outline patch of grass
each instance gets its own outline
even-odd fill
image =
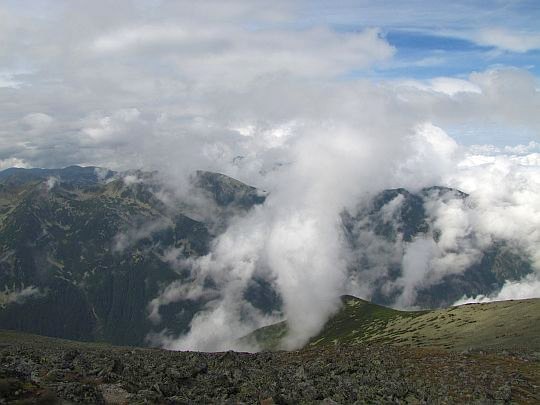
[[[536,352],[540,351],[540,322],[531,322],[531,314],[540,313],[540,299],[473,304],[432,311],[400,311],[378,305],[350,296],[343,296],[343,307],[328,321],[319,334],[310,339],[306,346],[310,347],[329,346],[345,344],[384,343],[413,346],[433,347],[457,351],[473,349],[498,351],[516,349]],[[263,349],[274,350],[280,347],[280,342],[288,332],[286,321],[256,331],[246,337]]]

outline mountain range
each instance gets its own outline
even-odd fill
[[[213,236],[208,224],[194,219],[183,213],[189,209],[185,206],[172,209],[156,197],[157,190],[164,190],[151,173],[117,173],[92,167],[72,167],[59,170],[29,169],[8,169],[0,173],[0,327],[78,340],[96,340],[128,344],[141,345],[152,326],[147,316],[147,305],[168,283],[186,276],[174,270],[163,257],[168,248],[183,249],[184,256],[198,256],[206,254]],[[199,172],[194,179],[197,188],[216,202],[217,207],[246,209],[265,200],[255,189],[222,175]],[[197,303],[180,303],[162,315],[173,331],[180,333],[186,330]]]
[[[181,283],[189,278],[189,272],[171,264],[167,254],[170,250],[181,251],[184,258],[196,258],[209,254],[212,242],[225,228],[233,215],[244,215],[267,199],[266,193],[222,174],[200,171],[193,174],[185,192],[179,196],[161,181],[157,173],[135,171],[118,173],[103,168],[71,166],[63,169],[8,169],[0,172],[0,328],[16,330],[76,340],[101,341],[125,345],[145,345],[148,334],[160,332],[164,328],[177,335],[188,332],[192,318],[212,297],[176,301],[159,307],[160,325],[155,325],[149,318],[149,303],[173,282]],[[344,210],[341,217],[345,239],[352,251],[359,252],[349,266],[349,273],[371,266],[372,258],[366,254],[359,235],[366,231],[391,244],[398,240],[409,242],[420,235],[437,239],[425,207],[427,199],[468,199],[467,193],[442,187],[431,187],[413,193],[403,189],[384,190],[354,212]],[[482,259],[462,272],[449,275],[431,285],[419,290],[414,305],[425,308],[435,308],[448,305],[465,295],[490,294],[499,290],[506,280],[517,280],[532,271],[528,257],[501,240],[495,242],[483,252]],[[263,312],[280,311],[282,303],[279,294],[270,281],[259,277],[250,282],[243,297]],[[377,277],[371,298],[374,303],[391,305],[396,293],[385,292],[385,284],[397,279],[402,274],[401,261],[388,262],[384,277]],[[399,202],[389,217],[387,206]]]

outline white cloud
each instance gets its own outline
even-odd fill
[[[115,235],[113,239],[113,243],[112,250],[115,254],[123,251],[129,247],[144,239],[149,237],[156,232],[171,226],[170,220],[163,218],[148,218],[142,225],[134,224],[126,230]]]
[[[468,80],[451,77],[437,77],[425,81],[411,80],[399,80],[395,82],[398,87],[409,87],[425,91],[431,91],[444,94],[449,96],[453,96],[460,93],[481,93],[481,88],[475,84]]]
[[[127,57],[126,52],[143,57],[147,55],[172,64],[177,73],[199,81],[219,81],[222,86],[225,80],[232,80],[236,86],[264,74],[286,73],[305,78],[336,76],[352,69],[364,68],[373,64],[390,58],[395,50],[380,36],[378,29],[369,29],[356,33],[337,33],[325,28],[320,28],[305,30],[248,30],[228,25],[221,25],[209,27],[191,23],[183,23],[175,26],[158,25],[127,28],[96,38],[92,46],[98,53],[104,52],[103,57],[116,59],[120,56]]]
[[[455,159],[458,153],[458,144],[440,128],[429,122],[424,122],[416,126],[414,133],[409,140],[411,149],[399,169],[399,173],[400,181],[405,182],[414,189],[426,184],[435,184],[441,181],[441,176],[453,167]]]
[[[136,28],[123,29],[107,35],[101,36],[95,39],[93,45],[96,51],[103,52],[115,52],[130,48],[136,47],[158,45],[166,43],[175,44],[183,42],[189,43],[193,38],[190,33],[180,27],[170,26],[171,27],[161,26],[144,26]]]
[[[480,45],[493,46],[501,50],[524,53],[533,50],[540,49],[540,33],[536,32],[527,32],[513,31],[503,28],[483,28],[472,35],[473,40]]]
[[[48,293],[35,286],[29,286],[24,288],[12,290],[8,290],[0,291],[0,305],[19,304],[23,304],[29,300],[34,299],[40,298],[46,295]]]
[[[4,159],[0,160],[0,170],[2,170],[13,167],[23,168],[27,168],[31,167],[28,163],[21,159],[17,158],[6,158],[8,159]]]
[[[495,242],[504,241],[523,258],[531,261],[533,272],[528,282],[517,283],[508,281],[497,299],[539,296],[535,280],[540,276],[540,233],[540,218],[536,207],[540,206],[540,166],[536,153],[521,155],[506,155],[504,149],[488,148],[489,155],[479,155],[477,148],[473,148],[474,153],[469,153],[464,147],[459,153],[452,147],[447,149],[443,148],[441,155],[434,155],[434,161],[430,161],[423,152],[416,156],[418,167],[413,173],[431,172],[433,166],[440,170],[437,177],[417,175],[416,181],[400,174],[398,185],[412,184],[418,188],[435,184],[449,186],[470,194],[468,198],[430,198],[424,205],[432,231],[438,236],[433,241],[431,233],[407,243],[399,238],[394,242],[385,241],[364,230],[359,234],[357,242],[360,256],[365,255],[367,262],[360,261],[358,272],[350,274],[348,292],[369,298],[382,280],[388,280],[388,270],[400,263],[403,273],[394,281],[386,282],[381,291],[393,299],[396,307],[414,307],[418,291],[436,284],[449,275],[462,273],[472,265],[480,262],[485,251]],[[399,208],[393,206],[403,200],[395,198],[382,209],[383,214],[388,210],[394,212]],[[429,143],[424,139],[422,148],[426,148]],[[445,163],[436,165],[439,160]]]
[[[536,159],[537,154],[540,152],[540,142],[530,141],[527,145],[521,144],[511,146],[497,147],[493,145],[473,145],[469,147],[469,152],[473,155],[478,155],[488,159],[489,161],[489,156],[505,154],[514,155],[513,159],[520,159],[522,156],[527,162],[532,159]]]
[[[61,180],[57,177],[54,177],[52,176],[48,178],[45,184],[46,184],[47,190],[48,191],[52,190],[60,181]]]
[[[481,93],[481,89],[476,85],[466,80],[448,77],[441,77],[430,80],[431,88],[435,91],[443,93],[452,96],[459,93]]]
[[[11,88],[15,89],[20,87],[22,83],[15,78],[15,74],[8,72],[0,72],[0,88]]]
[[[536,298],[540,298],[540,280],[534,276],[530,276],[518,281],[508,281],[503,285],[502,289],[495,294],[487,296],[483,295],[479,295],[475,297],[463,297],[452,305],[460,305],[472,303],[483,303],[507,300],[514,300]]]
[[[153,323],[158,324],[161,322],[160,307],[182,300],[195,300],[202,297],[207,298],[216,298],[212,294],[204,290],[203,286],[200,284],[192,284],[179,281],[175,281],[167,286],[160,294],[160,295],[149,302],[148,309],[149,313],[148,317]]]
[[[398,287],[402,287],[399,297],[394,304],[398,307],[408,307],[413,306],[416,298],[416,289],[422,286],[431,271],[431,263],[437,253],[437,247],[435,242],[430,238],[419,237],[406,246],[402,261],[402,275],[397,279],[393,288]]]
[[[29,130],[36,134],[42,133],[48,129],[54,122],[54,118],[47,114],[43,113],[32,113],[25,116],[22,120],[24,124],[28,126]]]
[[[135,108],[130,108],[116,110],[110,115],[101,116],[97,114],[93,114],[84,120],[84,126],[80,131],[87,136],[90,142],[101,144],[114,143],[129,141],[133,141],[138,132],[138,128],[145,124],[140,119],[141,112]]]

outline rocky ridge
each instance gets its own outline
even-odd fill
[[[540,367],[537,359],[515,353],[489,354],[478,352],[451,352],[443,350],[372,344],[358,346],[344,345],[315,348],[291,352],[265,352],[253,354],[232,352],[218,353],[174,352],[161,350],[79,343],[10,332],[0,332],[0,403],[39,404],[73,403],[116,404],[199,404],[334,404],[338,403],[427,404],[480,403],[485,404],[512,403],[535,404],[540,400]]]

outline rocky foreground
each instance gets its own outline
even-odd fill
[[[509,353],[491,354],[479,352],[459,353],[435,349],[399,347],[384,345],[365,345],[316,348],[293,352],[266,352],[254,354],[233,352],[217,353],[181,352],[80,343],[9,332],[0,332],[0,403],[45,404],[86,402],[100,404],[135,404],[152,403],[175,404],[214,403],[240,404],[355,403],[540,403],[540,362],[537,354],[520,355]]]

